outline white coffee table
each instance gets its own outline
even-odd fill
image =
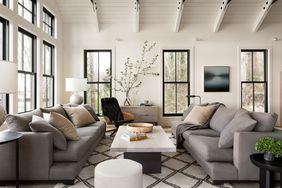
[[[118,130],[111,146],[111,151],[116,152],[124,152],[124,158],[133,160],[138,162],[142,164],[144,173],[161,173],[161,152],[176,152],[176,147],[168,137],[161,126],[153,126],[153,132],[147,134],[148,138],[144,140],[138,141],[134,141],[130,142],[123,139],[121,137],[122,134],[127,131],[126,126],[120,126]]]

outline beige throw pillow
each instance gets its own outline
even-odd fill
[[[51,112],[49,123],[63,133],[64,136],[69,140],[79,140],[79,137],[75,127],[69,120],[62,115],[55,112]]]
[[[184,120],[184,123],[196,125],[201,126],[205,125],[208,121],[213,113],[215,109],[215,105],[211,105],[207,106],[195,106],[187,116]]]
[[[72,122],[76,127],[82,127],[88,125],[92,123],[95,123],[96,121],[90,113],[82,106],[79,106],[75,107],[64,107],[64,108]]]

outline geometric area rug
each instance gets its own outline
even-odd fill
[[[162,173],[158,174],[143,174],[143,187],[146,188],[214,188],[218,187],[223,188],[230,188],[234,187],[230,184],[216,185],[218,186],[212,185],[209,177],[197,163],[185,150],[181,149],[173,153],[162,153]],[[81,171],[78,177],[77,177],[74,185],[65,185],[60,183],[56,184],[53,188],[94,188],[94,172],[95,166],[101,162],[106,160],[119,158],[123,158],[123,154],[118,152],[111,152],[110,148],[113,138],[107,135],[101,142],[91,156]],[[171,138],[174,143],[175,143],[175,139]]]

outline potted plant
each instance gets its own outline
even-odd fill
[[[259,152],[263,152],[264,154],[264,159],[267,161],[273,161],[275,157],[276,158],[282,157],[282,141],[280,141],[271,137],[263,137],[258,140],[255,145],[255,150]]]

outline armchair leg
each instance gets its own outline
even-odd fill
[[[115,129],[111,134],[110,136],[113,137],[116,133],[118,129]]]

